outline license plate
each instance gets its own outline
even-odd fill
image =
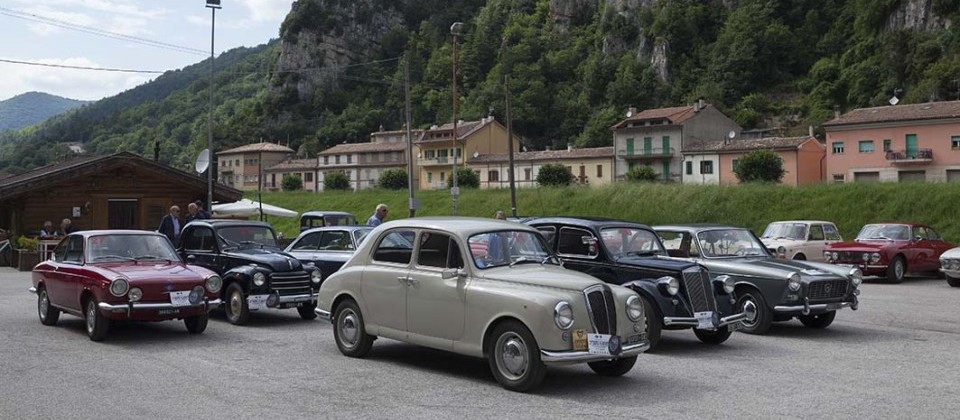
[[[698,324],[697,329],[716,329],[713,322],[714,316],[714,312],[710,311],[705,312],[697,312],[694,314]]]
[[[248,298],[248,308],[251,310],[259,310],[267,308],[267,299],[270,295],[250,295]]]
[[[573,349],[579,351],[588,350],[588,341],[587,336],[586,329],[576,329],[572,331]]]
[[[175,291],[170,293],[170,300],[172,305],[177,307],[184,306],[190,306],[189,297],[191,291]]]
[[[608,334],[588,334],[588,351],[590,354],[605,355],[610,355],[609,344],[612,336]]]
[[[837,310],[841,308],[841,304],[839,303],[831,303],[827,304],[827,310],[830,311]]]
[[[158,315],[176,315],[180,313],[179,309],[174,308],[172,309],[159,309],[158,311]]]

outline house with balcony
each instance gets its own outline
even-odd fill
[[[384,131],[382,127],[379,131],[371,133],[371,141],[366,143],[345,143],[334,146],[319,153],[318,164],[317,191],[322,191],[325,176],[332,172],[342,172],[347,175],[353,190],[375,187],[381,174],[388,169],[400,169],[407,170],[408,155],[406,130]],[[422,135],[423,130],[411,130],[414,139]]]
[[[826,133],[827,161],[827,181],[836,182],[960,181],[960,100],[855,109],[823,124]]]
[[[294,159],[283,161],[275,165],[264,170],[264,181],[263,188],[272,191],[277,191],[282,189],[282,181],[285,176],[293,176],[299,178],[303,184],[303,190],[308,191],[318,191],[317,173],[318,159],[313,158],[309,159]]]
[[[261,187],[260,182],[260,175],[263,170],[274,166],[282,161],[290,159],[295,153],[291,148],[277,144],[266,142],[260,142],[230,149],[216,153],[217,157],[217,178],[221,183],[243,191],[254,191]]]
[[[696,143],[714,139],[729,138],[731,132],[738,136],[742,129],[733,121],[709,103],[699,99],[691,105],[666,108],[649,109],[638,112],[632,107],[627,113],[627,117],[612,127],[614,137],[615,159],[614,180],[624,180],[626,172],[633,166],[644,165],[652,167],[663,181],[678,182],[682,181],[681,168],[682,152],[687,144]]]
[[[614,160],[613,147],[605,147],[577,149],[570,147],[564,150],[527,151],[514,154],[515,179],[514,183],[517,188],[538,186],[536,179],[542,166],[549,163],[558,163],[567,166],[575,176],[575,182],[583,185],[594,186],[608,185],[613,182],[613,170]],[[485,154],[477,154],[467,158],[467,165],[479,174],[480,188],[509,188],[509,153]]]
[[[504,126],[490,116],[477,121],[458,121],[456,139],[457,147],[454,146],[454,128],[452,123],[432,127],[424,131],[414,145],[416,147],[419,184],[420,189],[447,189],[447,178],[452,174],[455,152],[458,166],[470,163],[464,161],[464,156],[478,156],[494,154],[505,154],[509,153],[508,132]],[[514,150],[519,151],[521,147],[519,137],[513,136]]]
[[[711,140],[688,144],[683,151],[683,168],[682,183],[687,184],[738,184],[739,180],[734,171],[740,160],[745,154],[758,150],[771,150],[780,157],[785,172],[781,183],[794,186],[821,183],[825,172],[824,162],[827,148],[811,135],[798,137],[772,137],[758,138]]]

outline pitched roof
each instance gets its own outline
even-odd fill
[[[215,153],[218,155],[252,152],[276,152],[295,153],[291,148],[277,144],[266,142],[261,142],[246,145]]]
[[[320,152],[319,155],[331,155],[357,153],[365,153],[387,151],[402,151],[406,149],[406,143],[389,143],[367,142],[365,143],[346,143],[336,145]]]
[[[678,124],[691,118],[697,114],[693,105],[685,106],[662,108],[650,109],[645,110],[626,118],[615,125],[614,128],[621,128],[632,122],[636,122],[652,120],[661,120],[666,119],[672,124]],[[704,103],[701,109],[705,109],[711,106],[709,103]]]
[[[316,169],[318,165],[317,159],[294,159],[292,160],[283,161],[264,170],[267,171],[280,171],[289,170]]]
[[[495,122],[493,116],[476,121],[466,121],[457,123],[457,139],[463,139],[486,125]],[[453,132],[453,123],[447,123],[437,127],[433,127],[423,131],[419,139],[414,142],[415,144],[433,142],[452,142],[451,138],[443,138],[435,139],[427,138],[430,134],[444,132]]]
[[[568,149],[537,151],[531,151],[515,153],[515,161],[553,161],[571,159],[598,158],[613,158],[614,148],[610,147],[589,148],[566,150]],[[509,154],[505,153],[499,154],[483,154],[468,159],[468,163],[499,162],[504,162],[509,160]]]
[[[911,121],[960,118],[960,101],[944,101],[913,104],[855,109],[823,124],[824,127],[833,127],[847,125],[886,122]]]
[[[770,137],[755,139],[714,140],[697,142],[684,146],[682,153],[694,152],[699,153],[706,152],[727,153],[748,151],[765,149],[780,150],[796,150],[799,146],[808,141],[817,141],[816,138],[808,136],[802,136],[798,137]]]

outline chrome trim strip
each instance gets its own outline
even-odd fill
[[[645,339],[637,343],[624,346],[620,354],[615,356],[592,354],[587,351],[555,351],[541,350],[541,361],[546,364],[555,364],[578,363],[598,361],[615,360],[621,358],[634,356],[647,351],[650,347],[650,341]]]
[[[664,325],[690,326],[695,327],[699,326],[699,322],[696,318],[688,317],[664,317]],[[729,325],[742,321],[746,319],[746,314],[742,313],[736,314],[721,318],[717,327]]]
[[[313,293],[307,294],[293,295],[283,296],[279,296],[278,304],[293,303],[311,302],[315,302],[317,298],[317,294]]]
[[[826,311],[829,305],[840,305],[836,309],[850,308],[855,307],[854,303],[848,302],[839,302],[841,303],[827,304],[819,304],[796,306],[775,306],[773,311],[780,313],[804,313],[808,314],[813,311]]]
[[[321,319],[327,321],[332,322],[332,317],[331,312],[323,310],[319,308],[315,308],[314,313]]]
[[[179,306],[175,306],[171,303],[151,303],[129,302],[125,304],[111,304],[104,302],[98,302],[98,308],[102,310],[113,311],[117,311],[122,310],[128,312],[128,316],[131,311],[142,310],[171,309],[178,309],[183,308],[188,309],[200,307],[205,307],[207,311],[214,309],[222,304],[221,300],[218,298],[193,305]]]

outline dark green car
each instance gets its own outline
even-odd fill
[[[742,320],[741,331],[760,335],[766,332],[773,321],[788,321],[796,316],[805,326],[813,328],[825,328],[832,323],[838,310],[844,308],[857,309],[862,275],[859,269],[817,262],[777,259],[751,231],[744,228],[714,225],[673,225],[655,227],[671,257],[693,260],[706,267],[712,276],[727,275],[734,279],[738,306],[742,313],[754,308],[757,315],[751,320]]]

